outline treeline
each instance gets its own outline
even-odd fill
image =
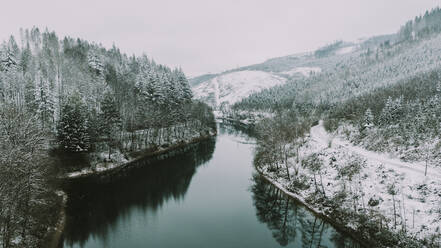
[[[253,202],[256,209],[256,215],[259,221],[266,224],[271,231],[274,238],[280,245],[284,247],[289,245],[299,247],[323,247],[324,245],[341,248],[346,247],[360,247],[351,240],[334,231],[332,227],[322,219],[312,214],[289,197],[283,192],[267,182],[258,174],[253,177],[253,184],[251,188],[253,195]]]
[[[246,112],[266,112],[274,116],[274,127],[278,126],[277,122],[283,122],[277,113],[294,113],[304,119],[311,119],[311,124],[321,118],[325,118],[326,127],[331,131],[335,131],[340,124],[348,121],[358,127],[359,135],[353,139],[359,143],[362,139],[373,141],[377,138],[378,142],[365,142],[377,146],[369,148],[376,150],[383,150],[387,147],[402,146],[406,149],[417,147],[428,139],[434,140],[439,135],[439,112],[436,106],[439,104],[440,61],[441,35],[436,35],[441,24],[441,10],[437,8],[408,22],[397,34],[402,36],[406,26],[412,28],[412,32],[420,33],[422,38],[415,42],[382,42],[375,47],[354,52],[350,57],[334,56],[326,58],[327,63],[334,63],[334,65],[325,67],[322,72],[308,78],[294,79],[283,85],[273,87],[251,95],[231,107],[232,111],[246,116]],[[336,42],[318,51],[318,53],[334,49],[341,42]],[[409,158],[421,158],[422,153],[426,153],[417,148]],[[436,158],[436,145],[424,150],[430,151]],[[423,36],[424,32],[434,34],[433,36]],[[369,127],[369,135],[365,132],[365,127]],[[296,122],[292,122],[291,127],[295,128]]]
[[[345,58],[341,58],[338,56],[332,56],[335,64],[319,74],[306,78],[291,80],[283,85],[273,87],[251,95],[240,102],[236,103],[232,108],[237,110],[256,111],[265,111],[270,112],[282,109],[290,109],[294,105],[298,106],[313,105],[318,106],[338,104],[340,102],[373,90],[379,87],[386,87],[394,84],[401,80],[413,77],[422,73],[426,73],[441,66],[439,58],[441,56],[438,51],[441,47],[440,43],[441,37],[437,36],[435,38],[412,44],[402,43],[391,45],[383,45],[375,49],[357,52],[352,56]]]
[[[22,111],[10,104],[1,105],[0,112],[0,246],[5,248],[10,247],[41,247],[49,229],[55,225],[58,211],[56,197],[51,188],[47,183],[47,175],[52,171],[44,155],[45,143],[45,136],[38,124],[38,120],[35,115]]]
[[[264,137],[270,137],[274,140],[289,127],[293,130],[299,128],[309,130],[309,126],[305,127],[294,121],[281,118],[280,112],[287,116],[294,115],[301,120],[307,120],[310,125],[323,118],[328,131],[335,131],[345,123],[355,127],[355,131],[348,127],[338,129],[353,141],[359,143],[372,150],[394,152],[401,158],[412,160],[439,161],[441,156],[439,149],[441,145],[437,140],[440,132],[441,113],[439,109],[441,89],[440,52],[439,54],[441,35],[428,37],[417,42],[401,42],[395,43],[383,42],[374,49],[361,51],[340,61],[335,55],[335,66],[309,78],[292,80],[284,85],[278,86],[256,93],[232,106],[232,110],[239,113],[268,112],[272,115],[271,120],[263,120],[261,124],[267,127],[258,129],[261,133],[257,156],[262,156],[263,150],[268,149],[264,143],[272,144],[276,142]],[[440,9],[436,8],[422,17],[416,17],[417,22],[423,22],[430,26],[441,26],[441,21],[439,17]],[[287,153],[280,148],[277,155],[263,157],[266,164],[278,164]],[[282,137],[290,137],[291,149],[300,141],[297,137],[284,134]],[[283,165],[280,169],[288,171]],[[272,131],[273,136],[266,135]]]
[[[341,41],[336,41],[330,44],[318,49],[314,52],[314,55],[319,58],[321,57],[325,57],[331,55],[334,51],[335,53],[336,49],[340,48],[343,43],[343,41],[339,40]]]
[[[294,157],[297,163],[301,160],[299,152],[299,148],[304,144],[306,134],[312,124],[312,118],[304,117],[293,111],[287,111],[285,112],[277,113],[274,118],[266,118],[259,122],[255,129],[257,136],[257,144],[255,152],[254,164],[259,168],[262,168],[268,166],[270,171],[275,172],[279,171],[290,180],[295,180],[299,170],[299,167],[292,163],[289,159]],[[290,174],[290,168],[294,168],[294,174]]]
[[[43,172],[51,166],[33,157],[47,154],[47,150],[56,147],[68,153],[94,154],[104,161],[120,159],[125,153],[138,149],[154,148],[176,142],[182,142],[212,132],[215,127],[214,117],[210,108],[204,104],[193,100],[191,90],[186,77],[181,69],[173,69],[156,63],[145,55],[137,57],[124,54],[115,45],[108,50],[99,44],[69,37],[59,38],[55,33],[34,28],[30,30],[20,30],[20,36],[17,40],[13,35],[0,45],[0,111],[2,115],[0,120],[1,130],[0,192],[2,196],[0,206],[0,244],[4,247],[10,247],[15,243],[28,247],[41,246],[26,240],[30,237],[31,218],[37,226],[39,222],[33,207],[48,204],[47,200],[40,198],[40,189],[48,189],[47,178]],[[34,239],[42,241],[41,233]],[[18,197],[27,197],[22,201],[16,201]],[[16,172],[17,176],[4,179]],[[103,158],[101,154],[107,154],[108,158]],[[20,180],[28,183],[23,186]],[[120,156],[111,156],[117,152]],[[11,125],[18,125],[15,129]]]
[[[197,168],[212,158],[215,147],[215,138],[211,138],[202,142],[190,145],[185,153],[180,153],[176,156],[161,160],[152,165],[149,159],[135,161],[140,165],[128,172],[128,176],[114,178],[108,183],[97,182],[93,180],[83,182],[68,190],[69,202],[66,210],[67,214],[66,226],[63,236],[65,244],[69,246],[80,245],[84,246],[88,239],[98,235],[104,240],[110,240],[112,232],[120,219],[128,209],[141,208],[148,212],[155,211],[165,204],[168,200],[184,198]],[[119,196],[108,198],[109,194]],[[109,208],[113,205],[119,206]],[[103,207],[107,211],[102,211]],[[142,165],[149,164],[147,167]]]
[[[424,15],[417,16],[414,20],[409,21],[401,28],[399,32],[399,36],[402,41],[408,41],[427,37],[431,35],[436,34],[441,32],[441,10],[438,6],[430,11],[426,11]]]
[[[232,109],[250,111],[263,111],[270,112],[282,109],[291,109],[293,105],[297,106],[314,105],[319,108],[327,108],[326,104],[332,106],[341,102],[366,93],[381,87],[387,87],[393,85],[402,80],[408,79],[431,71],[441,67],[441,55],[439,51],[441,47],[441,38],[437,27],[441,27],[440,9],[437,8],[421,17],[417,17],[415,21],[410,21],[406,26],[413,26],[412,30],[424,24],[426,28],[421,30],[430,29],[431,36],[423,36],[415,42],[408,40],[381,40],[381,43],[372,45],[370,40],[360,44],[360,49],[348,55],[337,55],[319,58],[315,63],[321,65],[322,72],[307,78],[297,78],[289,80],[286,84],[273,87],[251,95],[234,105]],[[319,54],[326,53],[338,47],[341,42],[337,42],[316,51]],[[402,28],[397,34],[399,36],[404,32]]]
[[[13,36],[8,41],[3,43],[1,49],[0,78],[0,103],[12,103],[19,107],[39,116],[39,125],[48,132],[57,133],[60,142],[64,148],[73,151],[87,151],[99,137],[109,136],[109,129],[114,133],[118,129],[130,131],[148,128],[161,128],[187,122],[197,114],[191,114],[192,93],[184,73],[179,69],[172,69],[156,63],[145,56],[138,57],[122,54],[116,46],[109,49],[83,40],[67,37],[59,40],[54,32],[41,32],[36,28],[30,30],[22,30],[19,44]],[[77,137],[69,136],[76,131]],[[105,125],[100,127],[100,123]]]
[[[308,78],[292,80],[286,84],[261,91],[232,106],[232,111],[266,113],[269,117],[256,125],[258,131],[255,164],[261,171],[286,183],[287,189],[294,192],[303,191],[314,185],[314,198],[312,202],[329,197],[327,187],[322,180],[324,168],[332,168],[334,161],[332,156],[329,166],[316,155],[299,157],[299,147],[304,143],[303,139],[311,126],[318,124],[318,120],[323,119],[326,128],[344,135],[353,142],[372,150],[393,153],[402,159],[414,161],[426,161],[426,170],[428,163],[437,166],[441,160],[439,135],[441,131],[441,112],[439,107],[441,103],[441,84],[440,43],[441,39],[438,29],[441,24],[438,8],[411,22],[412,32],[418,39],[403,40],[393,43],[385,41],[376,47],[358,51],[340,60],[340,56],[327,57],[335,59],[335,64]],[[363,232],[375,231],[367,236],[385,244],[396,244],[405,238],[391,233],[374,228],[362,227]],[[352,159],[347,166],[337,168],[337,173],[343,182],[352,180],[351,177],[359,172],[356,159]],[[359,215],[357,223],[372,225],[363,215]],[[302,150],[314,149],[309,142]],[[333,209],[346,211],[337,204]],[[384,240],[375,233],[385,233]],[[333,204],[339,203],[338,199],[331,199]],[[320,201],[319,206],[327,204]],[[407,246],[413,247],[410,241]],[[403,28],[398,34],[403,34]],[[344,188],[343,193],[348,193]]]
[[[356,233],[379,247],[388,246],[418,247],[425,243],[428,247],[436,247],[436,234],[418,241],[413,239],[404,232],[395,233],[388,229],[383,215],[366,215],[369,209],[378,204],[374,198],[368,199],[364,214],[351,209],[357,209],[364,194],[356,190],[363,180],[361,171],[366,166],[363,160],[355,156],[344,160],[333,155],[329,160],[323,159],[322,153],[313,153],[306,156],[305,150],[314,149],[314,143],[306,143],[305,138],[311,126],[316,125],[319,118],[325,118],[325,127],[332,132],[337,130],[346,135],[355,143],[360,143],[371,150],[399,153],[398,157],[410,160],[425,161],[432,166],[438,166],[441,157],[439,137],[441,130],[439,124],[441,120],[441,70],[437,69],[399,82],[393,86],[381,87],[338,104],[329,105],[325,108],[311,107],[309,114],[297,112],[298,106],[276,112],[272,118],[264,119],[257,124],[257,144],[254,163],[262,172],[280,182],[285,183],[285,188],[293,192],[315,192],[306,199],[309,204],[332,209],[329,215],[342,223],[358,223]],[[325,175],[335,175],[343,186],[340,192],[332,193]],[[390,184],[387,193],[393,196],[397,195],[394,183]],[[355,199],[349,208],[343,207],[346,199]],[[397,221],[394,213],[394,227]]]
[[[412,160],[438,160],[441,155],[439,151],[441,144],[437,142],[431,142],[437,140],[441,132],[439,124],[441,120],[441,80],[441,70],[438,69],[400,82],[392,87],[382,87],[368,93],[334,106],[326,117],[325,126],[329,131],[334,131],[343,124],[350,124],[356,128],[351,135],[352,140],[357,143],[363,142],[370,149],[380,151],[404,151],[401,157]]]

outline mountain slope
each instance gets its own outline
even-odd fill
[[[341,42],[336,42],[314,52],[316,57],[333,59],[327,68],[321,67],[322,73],[299,80],[291,80],[285,84],[261,91],[232,106],[230,118],[251,119],[253,113],[264,111],[273,113],[256,123],[257,141],[255,164],[265,176],[287,191],[306,199],[306,204],[331,218],[370,242],[369,247],[441,247],[441,208],[440,202],[441,182],[439,178],[441,171],[441,127],[441,9],[437,8],[408,22],[397,34],[376,37],[362,42],[356,49],[350,46],[340,47]]]
[[[333,51],[327,51],[327,55],[319,57],[312,53],[302,53],[281,57],[269,59],[262,63],[243,67],[227,71],[217,74],[207,74],[196,77],[189,80],[192,86],[195,97],[209,104],[214,107],[219,107],[222,103],[231,105],[253,94],[272,87],[282,85],[289,81],[303,79],[333,69],[336,64],[341,63],[346,60],[354,54],[358,56],[362,43],[356,42],[338,42],[332,45]]]
[[[233,72],[218,76],[196,86],[193,90],[196,97],[213,106],[219,106],[222,104],[233,104],[255,92],[261,91],[263,89],[283,84],[287,81],[285,78],[278,76],[274,74],[261,71],[239,71],[237,72]]]

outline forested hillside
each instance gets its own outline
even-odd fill
[[[343,58],[337,55],[329,57],[331,63],[333,58],[333,66],[323,70],[321,73],[308,78],[298,79],[293,80],[282,86],[274,87],[252,95],[241,102],[237,103],[234,108],[239,109],[262,110],[273,110],[279,108],[288,109],[294,104],[313,104],[317,106],[329,106],[333,104],[371,90],[377,87],[385,86],[394,84],[400,80],[414,76],[420,73],[424,73],[439,67],[440,63],[440,55],[441,47],[440,43],[441,37],[437,36],[430,39],[417,42],[403,42],[392,45],[388,42],[383,43],[374,50],[369,49],[356,51]]]
[[[45,172],[53,170],[52,163],[47,161],[47,152],[51,149],[63,154],[83,154],[90,158],[90,165],[104,167],[126,161],[130,153],[145,150],[154,151],[160,147],[188,141],[192,139],[215,131],[213,115],[210,108],[205,104],[192,100],[192,93],[187,79],[181,69],[173,69],[156,63],[145,55],[139,57],[125,55],[116,46],[106,50],[102,45],[68,37],[59,38],[55,33],[34,28],[30,30],[21,30],[19,38],[11,37],[1,44],[0,51],[0,145],[2,146],[0,159],[0,244],[8,248],[13,242],[28,247],[38,246],[46,233],[45,228],[54,224],[35,220],[45,214],[44,210],[39,216],[35,215],[42,209],[54,206],[49,197],[41,197],[54,194],[47,184],[48,178],[54,177]],[[62,168],[54,168],[63,171],[79,168]],[[90,166],[82,161],[80,168]]]
[[[416,16],[414,20],[409,21],[402,27],[398,33],[401,41],[417,40],[423,38],[429,37],[434,34],[441,32],[441,26],[440,22],[441,16],[441,11],[439,7],[437,7],[429,11],[426,11],[424,15]]]
[[[273,87],[252,95],[233,106],[233,110],[241,111],[276,112],[289,111],[296,115],[314,119],[326,118],[325,126],[332,132],[343,122],[350,120],[360,131],[364,131],[364,126],[380,127],[384,128],[382,135],[370,136],[371,140],[378,139],[373,143],[368,141],[370,149],[386,151],[395,149],[396,145],[408,148],[412,145],[416,145],[411,152],[420,154],[399,154],[409,159],[421,159],[423,152],[418,145],[437,137],[439,127],[437,126],[438,118],[437,110],[440,84],[439,71],[441,67],[441,36],[437,25],[441,25],[441,19],[436,19],[441,10],[437,8],[419,17],[403,26],[395,37],[393,42],[386,40],[376,46],[356,51],[346,58],[336,55],[330,56],[330,60],[334,57],[335,64],[320,73],[307,78],[291,80],[284,85]],[[424,36],[420,35],[410,37],[402,34],[411,27],[417,30],[424,30]],[[398,125],[395,132],[400,132],[399,136],[394,136],[386,126],[394,127]],[[340,42],[318,50],[319,54]],[[362,133],[356,137],[366,139],[366,133]],[[434,149],[429,157],[437,156]],[[394,140],[395,145],[388,144]],[[367,123],[370,118],[372,123]]]
[[[307,203],[322,210],[328,215],[351,227],[362,236],[370,240],[374,240],[375,246],[400,247],[439,247],[441,236],[439,226],[439,196],[440,182],[436,180],[440,172],[439,162],[441,157],[439,140],[441,115],[439,109],[441,93],[441,10],[436,8],[406,23],[396,34],[365,40],[355,49],[342,56],[337,52],[342,42],[338,41],[317,50],[313,55],[318,59],[327,59],[328,67],[322,67],[321,73],[313,74],[309,77],[290,79],[286,84],[273,87],[254,94],[233,105],[230,114],[238,118],[247,118],[258,113],[266,113],[267,118],[260,121],[256,127],[259,134],[255,160],[256,166],[264,173],[291,191],[303,197]],[[323,127],[331,134],[326,134]]]
[[[336,42],[315,51],[315,57],[327,57],[326,67],[322,67],[322,73],[316,74],[308,78],[296,78],[281,86],[274,87],[252,95],[233,107],[237,109],[264,110],[273,110],[281,107],[285,109],[290,108],[293,103],[311,103],[317,105],[330,105],[371,90],[377,87],[391,85],[403,79],[407,79],[440,67],[441,55],[440,35],[441,29],[440,9],[436,8],[420,16],[416,17],[414,21],[410,21],[400,29],[398,33],[393,35],[375,37],[364,41],[359,46],[360,48],[344,56],[332,53],[342,42]]]
[[[201,100],[224,112],[232,105],[241,106],[234,109],[252,109],[259,108],[272,109],[286,101],[292,102],[293,90],[297,91],[300,85],[292,85],[293,83],[306,85],[317,80],[326,80],[330,73],[334,74],[337,70],[342,72],[349,71],[353,63],[363,63],[358,66],[364,66],[364,63],[372,63],[372,60],[379,60],[384,57],[383,50],[398,42],[398,34],[376,36],[366,39],[359,39],[353,42],[335,41],[313,52],[307,52],[269,59],[261,63],[233,69],[217,74],[208,74],[190,79],[191,84],[196,98]],[[370,61],[358,61],[357,58],[363,55],[370,57]],[[236,103],[242,99],[244,103]],[[232,113],[224,113],[225,116]],[[236,101],[231,101],[232,97]]]
[[[427,161],[434,165],[439,163],[441,158],[440,149],[441,145],[439,141],[441,115],[440,111],[441,87],[441,67],[429,72],[403,80],[392,86],[379,88],[357,97],[352,98],[332,108],[326,118],[325,125],[329,131],[335,131],[338,127],[350,139],[356,143],[360,143],[369,149],[377,151],[394,153],[401,158],[410,161]]]
[[[209,104],[214,107],[219,109],[230,106],[254,93],[257,94],[264,89],[268,89],[276,85],[283,85],[288,81],[301,80],[310,76],[320,74],[323,70],[327,70],[331,67],[338,61],[343,60],[353,52],[359,49],[361,44],[348,42],[339,42],[334,45],[334,50],[329,54],[336,54],[339,56],[315,56],[314,53],[303,53],[270,59],[262,63],[253,65],[246,66],[230,70],[217,74],[208,74],[197,77],[190,80],[196,98]]]

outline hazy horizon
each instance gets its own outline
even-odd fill
[[[408,20],[438,6],[440,1],[429,0],[411,1],[393,0],[385,2],[380,0],[362,1],[341,0],[330,3],[326,1],[302,1],[296,2],[279,0],[257,2],[250,0],[235,1],[231,0],[206,2],[201,0],[179,1],[138,1],[132,0],[121,2],[96,1],[92,3],[82,0],[72,4],[46,0],[35,2],[26,2],[27,8],[22,8],[24,1],[8,2],[4,11],[0,17],[0,37],[2,41],[12,34],[17,35],[20,28],[30,28],[34,26],[56,32],[60,36],[77,37],[102,44],[106,47],[110,47],[114,44],[126,53],[139,55],[145,53],[156,61],[174,67],[182,67],[188,76],[195,76],[207,73],[215,73],[233,68],[262,62],[267,59],[302,52],[312,51],[335,40],[351,41],[375,35],[394,33]]]

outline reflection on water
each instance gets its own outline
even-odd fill
[[[66,188],[69,198],[67,205],[67,223],[64,236],[64,247],[110,248],[123,247],[187,248],[202,247],[218,248],[247,247],[257,248],[278,247],[354,247],[347,238],[339,234],[330,226],[285,196],[277,189],[257,176],[252,177],[254,170],[253,163],[253,140],[245,130],[240,131],[220,125],[218,137],[194,145],[184,154],[155,163],[149,160],[137,161],[143,165],[127,172],[124,176],[103,180],[94,180],[73,183]]]
[[[300,247],[335,247],[339,248],[348,247],[360,247],[356,244],[351,239],[344,236],[339,233],[329,224],[314,215],[304,207],[297,203],[291,198],[285,195],[282,191],[270,184],[263,178],[259,175],[254,175],[251,190],[253,194],[253,199],[254,205],[257,211],[256,214],[259,221],[266,223],[268,227],[272,232],[273,237],[281,246]]]
[[[128,175],[108,183],[94,182],[83,182],[68,186],[67,223],[64,235],[66,245],[71,246],[75,244],[81,246],[92,236],[105,241],[118,224],[118,220],[125,217],[135,208],[145,213],[158,211],[164,203],[171,199],[179,200],[184,197],[198,166],[211,159],[215,146],[215,138],[194,145],[191,149],[184,154],[149,165],[132,170]],[[136,163],[148,163],[141,160]]]
[[[220,123],[218,125],[218,130],[220,135],[226,134],[234,136],[244,140],[253,141],[257,134],[256,133],[253,129],[240,125],[236,125]]]

